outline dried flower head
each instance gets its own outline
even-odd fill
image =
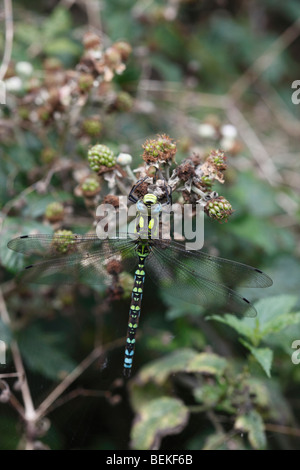
[[[128,42],[122,41],[118,41],[112,46],[118,51],[121,56],[122,61],[125,62],[128,58],[132,51],[132,47],[131,46]]]
[[[178,166],[176,171],[177,175],[181,181],[185,182],[191,179],[195,176],[195,167],[192,161],[188,159],[186,160],[184,160],[181,165]]]
[[[117,259],[110,259],[107,263],[106,265],[106,269],[109,274],[114,275],[120,274],[123,270],[123,267],[121,261]]]
[[[86,50],[92,49],[96,49],[101,47],[101,38],[96,34],[92,32],[88,32],[84,34],[83,39],[83,45]]]
[[[52,247],[53,251],[59,254],[65,254],[73,252],[76,248],[75,241],[75,235],[72,231],[66,230],[59,230],[54,233],[52,241]]]
[[[171,164],[173,161],[177,150],[175,142],[170,137],[165,134],[157,135],[157,139],[150,139],[146,140],[142,147],[143,147],[144,151],[142,156],[144,160],[148,166],[154,166],[159,167],[159,164]]]
[[[120,204],[119,196],[111,195],[106,195],[103,200],[103,204],[107,204],[111,205],[116,208],[119,208]]]
[[[209,155],[207,159],[208,162],[215,166],[218,171],[223,171],[227,169],[226,158],[226,157],[223,151],[219,149],[217,150],[212,150]]]

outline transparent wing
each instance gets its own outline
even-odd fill
[[[82,283],[92,285],[96,285],[109,277],[106,267],[110,260],[119,260],[127,271],[132,270],[136,264],[135,242],[131,239],[115,238],[102,240],[95,236],[83,236],[74,234],[71,239],[69,236],[47,235],[30,235],[19,237],[10,241],[7,246],[13,250],[31,256],[34,260],[43,258],[42,261],[35,262],[27,266],[20,276],[20,280],[27,282],[31,282],[45,284]]]
[[[229,286],[237,286],[263,288],[271,286],[273,282],[271,278],[260,270],[251,266],[237,262],[213,256],[201,251],[189,251],[185,249],[184,244],[174,241],[158,240],[154,242],[156,249],[160,249],[166,258],[176,259],[176,263],[181,262],[187,268],[203,278]]]
[[[192,269],[186,262],[185,256],[181,261],[178,257],[179,253],[172,250],[172,257],[164,250],[160,249],[154,244],[151,253],[146,261],[146,266],[153,281],[163,288],[166,294],[196,305],[202,305],[209,308],[215,307],[228,312],[232,312],[241,317],[254,317],[258,314],[255,309],[248,300],[242,297],[228,287],[224,285],[204,277],[197,271]]]

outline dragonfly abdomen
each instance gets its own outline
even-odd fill
[[[145,269],[144,271],[145,259],[149,253],[142,249],[142,253],[138,253],[139,257],[139,261],[138,266],[135,272],[134,283],[130,308],[126,343],[124,362],[124,375],[129,376],[130,374],[130,370],[132,366],[136,339],[135,339],[140,317],[141,306],[143,291],[145,276]]]

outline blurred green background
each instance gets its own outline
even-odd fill
[[[0,178],[1,256],[0,338],[8,344],[7,365],[0,365],[0,448],[100,449],[196,449],[299,449],[300,439],[300,368],[295,341],[300,339],[299,264],[300,106],[292,103],[292,82],[299,80],[300,8],[298,0],[285,1],[126,0],[13,1],[13,50],[6,74],[6,105],[0,105]],[[153,295],[153,285],[147,279],[133,375],[126,384],[122,376],[123,353],[129,303],[128,297],[112,302],[106,297],[105,288],[30,286],[16,284],[13,278],[24,264],[22,257],[6,249],[7,240],[23,233],[51,233],[56,225],[45,217],[46,206],[55,201],[64,204],[65,218],[57,225],[84,234],[93,225],[93,211],[78,188],[88,169],[87,149],[99,141],[115,151],[133,154],[133,169],[140,167],[143,141],[159,133],[166,133],[178,142],[177,163],[194,153],[223,148],[229,160],[225,184],[214,188],[230,201],[235,212],[226,224],[206,218],[205,248],[220,256],[256,266],[271,275],[275,285],[266,290],[240,291],[256,303],[258,318],[241,320],[228,315],[204,321],[202,309],[167,298],[162,290]],[[125,41],[133,47],[127,62],[110,55],[104,73],[114,76],[100,84],[99,94],[86,94],[86,81],[76,88],[74,73],[79,62],[89,68],[92,64],[82,61],[84,50],[82,39],[87,30],[100,36],[105,54],[118,41]],[[24,377],[7,376],[16,372],[16,357],[22,358],[30,390],[24,393]],[[7,46],[5,15],[1,10],[0,56]],[[32,427],[22,408],[29,412],[31,396],[35,411],[44,410]],[[109,194],[109,188],[104,181],[102,195]]]

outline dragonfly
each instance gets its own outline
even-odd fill
[[[132,199],[136,204],[136,220],[134,234],[119,234],[113,237],[102,239],[95,235],[78,235],[71,232],[66,235],[49,234],[24,235],[9,241],[8,248],[26,255],[34,255],[38,257],[38,261],[27,266],[21,275],[21,279],[28,282],[65,284],[63,283],[82,283],[90,285],[96,285],[107,280],[110,276],[117,276],[115,266],[121,265],[126,272],[134,270],[134,276],[129,313],[123,369],[124,376],[129,377],[132,367],[138,326],[140,318],[146,272],[158,286],[164,289],[166,294],[193,304],[226,311],[241,317],[255,317],[257,313],[255,307],[245,298],[236,293],[231,287],[238,284],[246,287],[265,288],[272,285],[272,279],[259,269],[237,262],[210,255],[202,251],[188,251],[182,243],[171,239],[165,240],[157,237],[159,226],[159,217],[162,211],[162,205],[154,194],[149,193],[138,199]]]

